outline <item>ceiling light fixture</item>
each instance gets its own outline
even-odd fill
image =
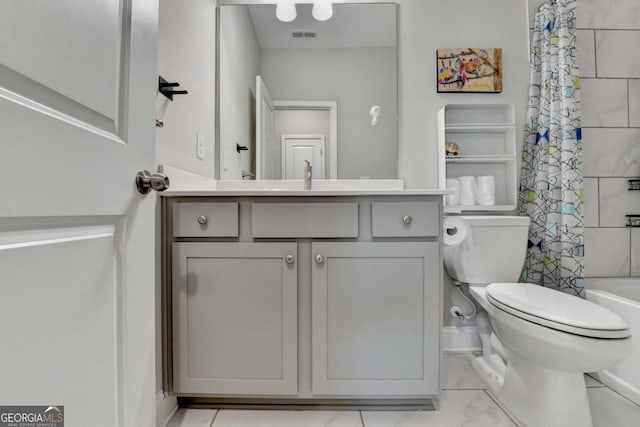
[[[333,8],[331,0],[314,0],[312,12],[313,18],[319,21],[325,21],[331,18],[333,14]]]
[[[297,16],[297,13],[295,4],[295,0],[277,0],[276,5],[276,15],[277,19],[283,22],[291,22],[295,20]]]

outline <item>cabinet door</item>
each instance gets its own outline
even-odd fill
[[[176,392],[236,395],[297,395],[297,243],[173,243],[173,254],[174,386]]]
[[[312,299],[313,395],[406,396],[438,395],[439,391],[440,279],[439,246],[438,242],[412,242],[346,243],[313,243]]]

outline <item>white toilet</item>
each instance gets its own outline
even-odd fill
[[[536,285],[517,283],[525,259],[529,222],[529,217],[497,216],[459,216],[445,218],[444,225],[445,242],[444,255],[446,270],[455,281],[469,284],[471,296],[487,311],[478,314],[478,328],[483,344],[483,355],[472,362],[474,368],[509,412],[528,427],[590,427],[592,424],[583,373],[599,371],[617,363],[630,352],[631,339],[628,324],[614,313],[586,300]]]

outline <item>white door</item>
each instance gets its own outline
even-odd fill
[[[275,169],[275,163],[274,159],[278,159],[273,154],[274,148],[276,144],[275,137],[275,106],[267,88],[261,76],[256,76],[256,179],[278,179],[280,171]]]
[[[157,87],[156,62],[157,0],[140,1],[62,0],[0,0],[0,221],[0,405],[64,405],[66,426],[155,426],[154,222],[156,195],[141,196],[133,186],[136,171],[155,168],[154,105]]]
[[[311,164],[312,168],[312,175],[313,179],[325,179],[325,136],[310,136],[282,135],[282,169],[283,179],[292,179],[297,180],[304,179],[305,160]]]

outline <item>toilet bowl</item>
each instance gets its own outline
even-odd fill
[[[471,295],[486,311],[479,315],[478,328],[483,344],[483,355],[472,362],[474,368],[490,389],[512,415],[528,427],[588,427],[592,425],[583,373],[598,371],[613,365],[629,354],[631,347],[629,327],[619,316],[600,306],[573,296],[532,284],[515,283],[522,267],[526,250],[526,239],[529,221],[527,217],[456,217],[456,228],[466,227],[467,238],[448,245],[445,238],[445,268],[455,280],[468,283]],[[450,221],[445,220],[445,230]]]

